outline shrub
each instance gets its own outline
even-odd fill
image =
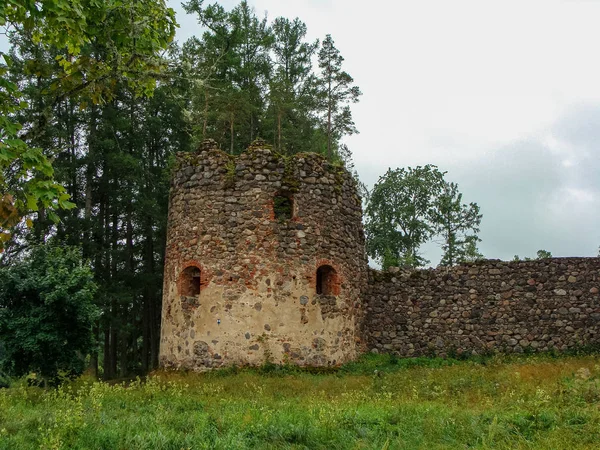
[[[33,248],[27,258],[0,269],[0,339],[4,344],[4,355],[0,363],[3,369],[12,375],[19,376],[35,371],[44,381],[55,380],[59,374],[79,375],[85,367],[85,358],[93,347],[92,324],[99,314],[93,303],[93,297],[96,290],[90,267],[83,263],[78,249],[41,245]]]

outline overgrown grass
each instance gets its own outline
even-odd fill
[[[88,449],[230,449],[243,448],[274,449],[431,449],[454,448],[558,449],[597,448],[600,441],[600,359],[595,355],[559,357],[544,356],[496,357],[465,361],[434,359],[399,359],[388,356],[369,355],[332,373],[311,373],[292,367],[267,366],[255,369],[229,369],[205,374],[160,372],[145,380],[117,386],[82,378],[53,391],[27,387],[25,380],[7,389],[0,389],[0,449],[63,448]]]

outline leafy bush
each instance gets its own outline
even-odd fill
[[[93,347],[92,324],[99,314],[93,303],[93,297],[96,290],[90,267],[82,263],[79,249],[48,246],[38,246],[33,248],[28,257],[0,270],[0,339],[4,344],[4,358],[0,361],[2,368],[12,375],[19,376],[32,372],[38,373],[45,381],[54,380],[59,374],[79,375],[85,367],[85,357]]]

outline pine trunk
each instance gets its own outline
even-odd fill
[[[233,112],[230,116],[230,154],[234,155],[234,117]]]
[[[281,110],[278,110],[278,150],[281,154],[282,150],[282,145],[281,122]]]

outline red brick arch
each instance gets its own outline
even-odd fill
[[[177,291],[179,295],[186,295],[182,293],[190,289],[190,286],[188,285],[191,281],[187,275],[190,274],[189,269],[194,268],[198,269],[200,273],[198,290],[198,294],[208,285],[209,281],[208,273],[198,261],[194,260],[190,260],[181,265],[181,270],[176,274],[177,284]]]
[[[315,291],[319,294],[338,296],[341,292],[341,287],[343,278],[338,265],[327,259],[318,259],[311,276],[311,284],[315,287]]]

